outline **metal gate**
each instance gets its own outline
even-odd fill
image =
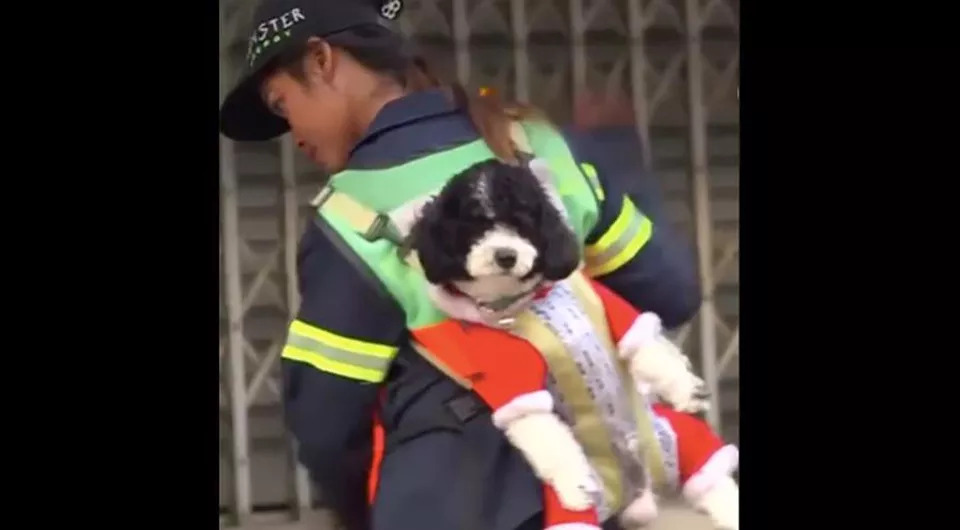
[[[491,86],[505,95],[536,104],[560,124],[570,119],[573,98],[587,89],[629,98],[652,172],[659,179],[673,218],[696,243],[705,301],[696,319],[677,334],[709,383],[716,401],[710,420],[735,442],[738,438],[739,268],[739,109],[736,90],[739,67],[739,0],[405,0],[398,27],[417,41],[438,72],[473,87]],[[221,138],[221,359],[221,508],[226,526],[245,526],[261,520],[305,521],[313,504],[305,472],[293,464],[292,445],[282,427],[277,366],[287,324],[297,308],[296,244],[309,208],[307,203],[325,177],[296,152],[288,136],[278,141],[238,144]],[[221,0],[221,89],[234,81],[252,18],[253,0]]]

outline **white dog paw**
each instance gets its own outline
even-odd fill
[[[710,395],[703,380],[691,372],[688,372],[679,376],[668,384],[659,393],[661,397],[679,411],[694,414],[707,412],[710,408]]]
[[[676,409],[684,412],[693,413],[702,412],[709,408],[709,395],[707,391],[705,382],[676,359],[667,359],[653,366],[647,361],[644,366],[634,365],[631,371],[633,377],[638,383],[638,392],[645,395],[655,395]]]
[[[551,482],[561,504],[567,509],[577,511],[585,510],[596,505],[600,494],[600,489],[590,474],[586,474],[579,472],[560,472]]]
[[[620,515],[621,525],[629,529],[644,527],[649,524],[657,518],[658,514],[658,509],[655,497],[653,493],[650,489],[645,489],[639,497],[630,502]]]
[[[706,513],[717,530],[739,530],[739,487],[733,479],[727,476],[720,480],[704,493],[694,504],[698,510]]]
[[[719,513],[713,515],[711,518],[713,525],[716,530],[739,530],[739,520],[738,513]]]

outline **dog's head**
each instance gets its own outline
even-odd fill
[[[580,246],[562,211],[559,200],[555,199],[543,181],[544,177],[527,168],[505,164],[496,160],[489,160],[474,165],[453,177],[433,200],[425,205],[411,231],[411,243],[417,252],[427,280],[450,294],[468,298],[478,306],[496,311],[546,285],[566,278],[576,270],[580,261]]]

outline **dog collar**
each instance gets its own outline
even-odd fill
[[[553,287],[552,283],[540,283],[532,288],[518,294],[501,298],[494,301],[485,303],[475,302],[478,307],[492,313],[497,313],[505,310],[509,308],[517,302],[532,295],[532,299],[540,299],[545,297]],[[446,286],[446,289],[454,294],[469,298],[469,296],[451,284]]]
[[[478,303],[479,307],[498,312],[506,310],[518,301],[536,293],[537,288],[535,288],[512,296],[504,297],[488,303]]]

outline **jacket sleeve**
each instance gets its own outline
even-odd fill
[[[291,324],[282,356],[285,411],[288,426],[298,443],[298,456],[320,489],[321,500],[335,511],[348,530],[362,530],[369,527],[366,488],[372,454],[373,413],[377,402],[380,382],[385,379],[405,330],[403,313],[393,301],[383,296],[348,258],[348,251],[332,230],[322,230],[322,219],[308,227],[299,250],[299,268],[301,304],[297,317]]]
[[[639,309],[657,313],[667,328],[679,327],[695,315],[702,300],[695,256],[689,242],[674,229],[664,214],[662,197],[654,180],[643,172],[642,161],[638,155],[639,143],[632,126],[588,131],[565,131],[568,142],[585,175],[592,185],[599,205],[598,221],[587,238],[585,251],[588,273]]]

